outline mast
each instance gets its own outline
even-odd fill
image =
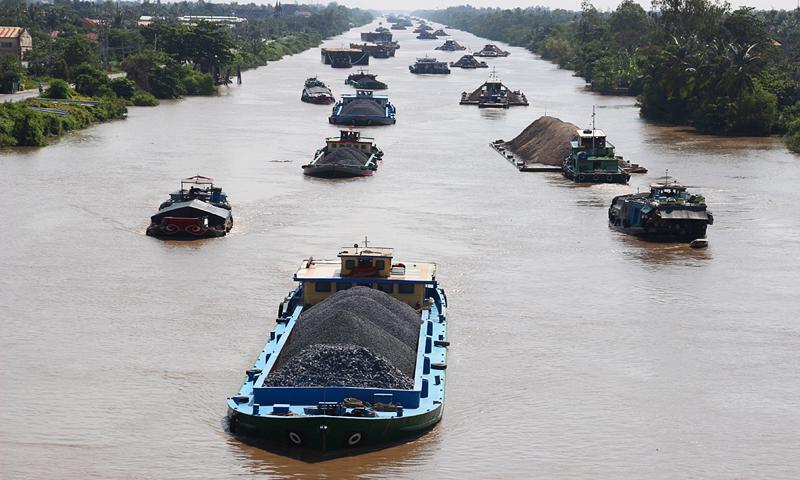
[[[595,124],[596,108],[593,104],[592,123],[592,156],[596,156],[595,137]]]

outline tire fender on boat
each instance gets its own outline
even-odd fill
[[[613,178],[611,174],[609,174],[606,176],[606,180],[610,182],[611,180],[612,182],[612,178]]]
[[[361,432],[356,432],[349,434],[347,438],[347,444],[349,447],[353,447],[357,446],[362,443],[364,436]]]
[[[179,227],[177,225],[171,224],[166,224],[163,229],[166,233],[171,234],[177,233],[179,231]]]
[[[289,441],[294,445],[300,446],[303,442],[302,436],[298,433],[293,431],[289,431],[287,436],[288,436]]]
[[[583,176],[585,175],[581,174],[577,176],[579,181],[583,181],[585,177]]]
[[[593,181],[595,181],[595,182],[599,180],[599,176],[598,175],[594,175],[593,177]]]

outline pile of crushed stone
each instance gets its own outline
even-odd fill
[[[355,165],[364,165],[368,162],[369,157],[365,152],[351,148],[338,147],[331,152],[324,155],[317,163],[320,164]]]
[[[561,166],[564,160],[570,153],[570,141],[576,137],[577,126],[571,123],[564,122],[557,118],[548,116],[542,116],[531,124],[512,140],[503,144],[504,147],[512,152],[526,163],[533,163],[557,166]]]
[[[269,386],[328,386],[341,385],[382,388],[409,388],[413,381],[421,320],[419,315],[413,308],[383,292],[367,287],[355,287],[336,293],[301,314],[265,383]],[[380,385],[397,385],[392,387],[380,387]]]
[[[374,115],[381,116],[385,115],[385,108],[373,100],[356,99],[342,106],[341,110],[341,114],[346,115]]]

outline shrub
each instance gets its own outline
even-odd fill
[[[212,95],[217,92],[211,75],[193,71],[189,71],[183,79],[184,88],[186,95]]]
[[[159,104],[159,100],[149,93],[141,90],[135,92],[131,99],[133,105],[138,106],[156,106]]]
[[[97,95],[101,88],[108,85],[109,80],[105,72],[98,68],[87,64],[83,64],[74,68],[72,72],[75,80],[75,90],[82,95],[91,96]]]
[[[794,151],[792,152],[800,153],[800,117],[799,117],[788,123],[788,127],[786,135],[784,137],[784,141],[789,150]]]
[[[126,78],[119,77],[111,80],[109,85],[111,89],[118,97],[126,99],[131,99],[134,95],[136,91],[135,84],[133,81]]]
[[[72,91],[66,81],[58,79],[51,81],[48,87],[42,95],[42,97],[46,98],[55,99],[68,99],[72,97]]]

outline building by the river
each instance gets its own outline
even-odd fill
[[[23,27],[4,26],[0,26],[0,55],[10,54],[21,60],[26,52],[32,49],[32,37]]]

